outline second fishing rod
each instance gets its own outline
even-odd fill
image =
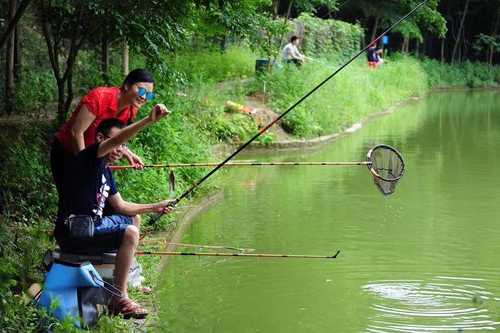
[[[198,187],[216,172],[231,160],[271,127],[279,121],[300,104],[324,85],[349,65],[361,55],[365,53],[371,45],[375,44],[384,36],[398,25],[409,17],[428,2],[428,0],[424,0],[409,12],[394,23],[381,34],[372,41],[326,78],[299,99],[291,106],[262,129],[246,142],[240,146],[232,153],[204,176],[196,182],[176,199],[172,201],[171,206],[175,206],[182,200],[187,197]],[[163,216],[164,212],[152,217],[150,222],[154,223]],[[376,178],[377,173],[372,171],[372,172]]]
[[[260,166],[335,166],[368,166],[372,163],[370,161],[352,162],[342,162],[320,161],[300,162],[296,161],[282,162],[260,162],[256,161],[248,162],[238,162],[228,162],[223,166],[228,167]],[[168,169],[185,168],[197,168],[218,166],[220,163],[210,162],[204,163],[176,163],[154,164],[144,165],[143,168],[150,169],[164,168]],[[123,170],[138,169],[134,166],[130,165],[119,165],[115,166],[110,166],[110,169],[115,170]]]

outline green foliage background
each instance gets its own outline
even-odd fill
[[[364,38],[364,32],[361,26],[348,23],[336,20],[326,20],[317,18],[308,13],[303,13],[291,24],[302,26],[304,30],[303,45],[304,51],[312,57],[337,58],[345,59],[351,56],[360,49]]]
[[[256,56],[241,40],[223,52],[214,47],[178,49],[176,53],[160,54],[161,61],[168,65],[168,72],[155,68],[157,102],[164,102],[173,113],[167,119],[147,129],[131,142],[131,148],[149,163],[213,161],[214,157],[210,151],[212,146],[220,143],[237,144],[246,140],[257,131],[257,125],[250,117],[240,114],[229,114],[224,111],[224,103],[229,100],[244,103],[249,94],[256,93],[265,94],[271,107],[279,112],[284,110],[335,70],[341,61],[358,50],[364,31],[358,26],[330,20],[319,20],[303,14],[299,19],[305,30],[304,49],[306,54],[317,59],[298,69],[293,66],[275,67],[273,71],[256,79],[253,75]],[[55,128],[45,119],[18,122],[10,126],[3,125],[0,140],[0,186],[3,204],[0,226],[0,330],[8,332],[45,330],[54,322],[30,304],[23,291],[33,282],[42,282],[42,254],[55,245],[49,235],[55,213],[56,196],[49,168],[49,147]],[[500,85],[500,68],[473,63],[452,66],[429,60],[421,61],[411,57],[395,55],[377,70],[368,70],[364,59],[359,59],[286,117],[283,124],[286,130],[298,137],[311,137],[340,131],[372,113],[381,111],[397,102],[413,96],[422,96],[432,87],[462,86],[467,87],[496,86]],[[118,185],[125,199],[141,202],[155,201],[168,197],[166,170],[149,170],[144,172],[126,171],[116,172]],[[37,71],[25,71],[17,102],[23,111],[46,110],[37,116],[45,118],[51,114],[56,96],[50,69],[46,67]],[[75,79],[78,93],[82,94],[89,88],[104,84],[93,49],[80,53]],[[207,171],[202,169],[175,170],[177,181],[176,195],[180,194]],[[132,330],[119,319],[103,318],[96,330],[104,332]],[[120,85],[122,78],[119,62],[111,62],[110,79],[114,85]],[[135,51],[132,55],[131,68],[144,67],[152,60]],[[148,268],[149,282],[154,283],[155,259],[142,259]],[[196,193],[201,196],[214,189],[220,178],[211,181]],[[154,226],[144,225],[150,229],[162,229],[171,221],[171,217]],[[55,331],[71,331],[68,323],[57,323]],[[140,117],[145,116],[152,105],[142,107]],[[119,49],[113,49],[111,59],[118,58]],[[262,142],[269,142],[273,137],[264,136]]]

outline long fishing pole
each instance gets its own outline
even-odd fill
[[[207,179],[221,168],[235,156],[243,150],[261,135],[285,116],[291,111],[335,76],[355,60],[362,54],[366,52],[371,45],[378,42],[385,35],[420,8],[427,3],[428,0],[424,0],[408,13],[393,24],[381,34],[357,53],[330,75],[302,97],[285,111],[277,117],[241,146],[199,180],[196,182],[187,190],[177,198],[171,202],[170,206],[175,206],[180,201],[186,197],[191,193]],[[155,223],[164,213],[163,211],[151,219],[151,223]]]
[[[192,244],[186,243],[170,242],[166,240],[162,239],[158,240],[148,240],[145,242],[143,241],[142,243],[157,243],[162,242],[166,245],[173,245],[177,247],[188,247],[197,248],[204,249],[202,248],[211,249],[228,250],[242,252],[252,252],[256,249],[248,248],[240,248],[232,246],[220,245],[212,245]]]
[[[148,255],[171,256],[200,256],[223,257],[230,257],[253,258],[274,258],[297,259],[336,259],[340,252],[338,249],[335,254],[331,256],[317,255],[307,255],[277,254],[253,253],[220,253],[186,252],[175,252],[165,251],[161,252],[145,251],[140,251],[136,252],[136,255]]]
[[[248,248],[240,248],[232,246],[220,245],[207,245],[195,244],[183,243],[169,242],[164,243],[167,245],[172,245],[182,247],[204,248],[211,249],[223,249],[241,252],[251,252],[255,250],[256,249]]]
[[[226,167],[255,166],[365,166],[373,164],[369,161],[357,162],[316,162],[310,161],[312,162],[229,162],[224,165]],[[186,163],[154,164],[144,165],[143,168],[168,168],[172,169],[177,168],[189,168],[210,167],[219,165],[219,163],[206,162],[208,163]],[[130,165],[110,166],[110,170],[119,170],[136,169],[134,166]]]

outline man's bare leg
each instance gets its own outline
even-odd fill
[[[128,297],[128,274],[134,258],[135,252],[137,248],[139,240],[139,230],[135,225],[131,225],[126,228],[121,245],[118,251],[115,263],[114,276],[115,285],[122,293],[122,297]]]
[[[140,231],[140,224],[141,220],[140,215],[136,215],[132,217],[133,225],[137,227]]]

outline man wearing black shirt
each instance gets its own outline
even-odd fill
[[[382,50],[378,49],[376,43],[372,43],[367,50],[367,56],[368,64],[370,68],[376,68],[380,61],[380,55],[382,54]]]
[[[115,265],[114,278],[115,286],[122,292],[122,296],[113,298],[113,312],[122,314],[126,317],[142,318],[147,315],[147,311],[128,298],[127,287],[128,274],[139,240],[139,229],[140,219],[139,214],[151,212],[168,212],[172,211],[170,199],[150,204],[140,204],[124,201],[117,190],[108,165],[121,158],[125,142],[145,127],[161,119],[169,113],[165,106],[158,104],[153,107],[150,115],[135,123],[122,129],[118,119],[108,119],[101,122],[96,130],[96,143],[77,153],[68,166],[72,172],[66,172],[61,187],[61,202],[54,234],[57,241],[63,251],[75,253],[101,253],[107,251],[118,250]],[[70,229],[70,223],[81,223],[75,219],[83,217],[94,221],[93,236],[89,237],[83,237],[75,236]],[[103,216],[103,210],[108,203],[116,214],[109,216]]]

